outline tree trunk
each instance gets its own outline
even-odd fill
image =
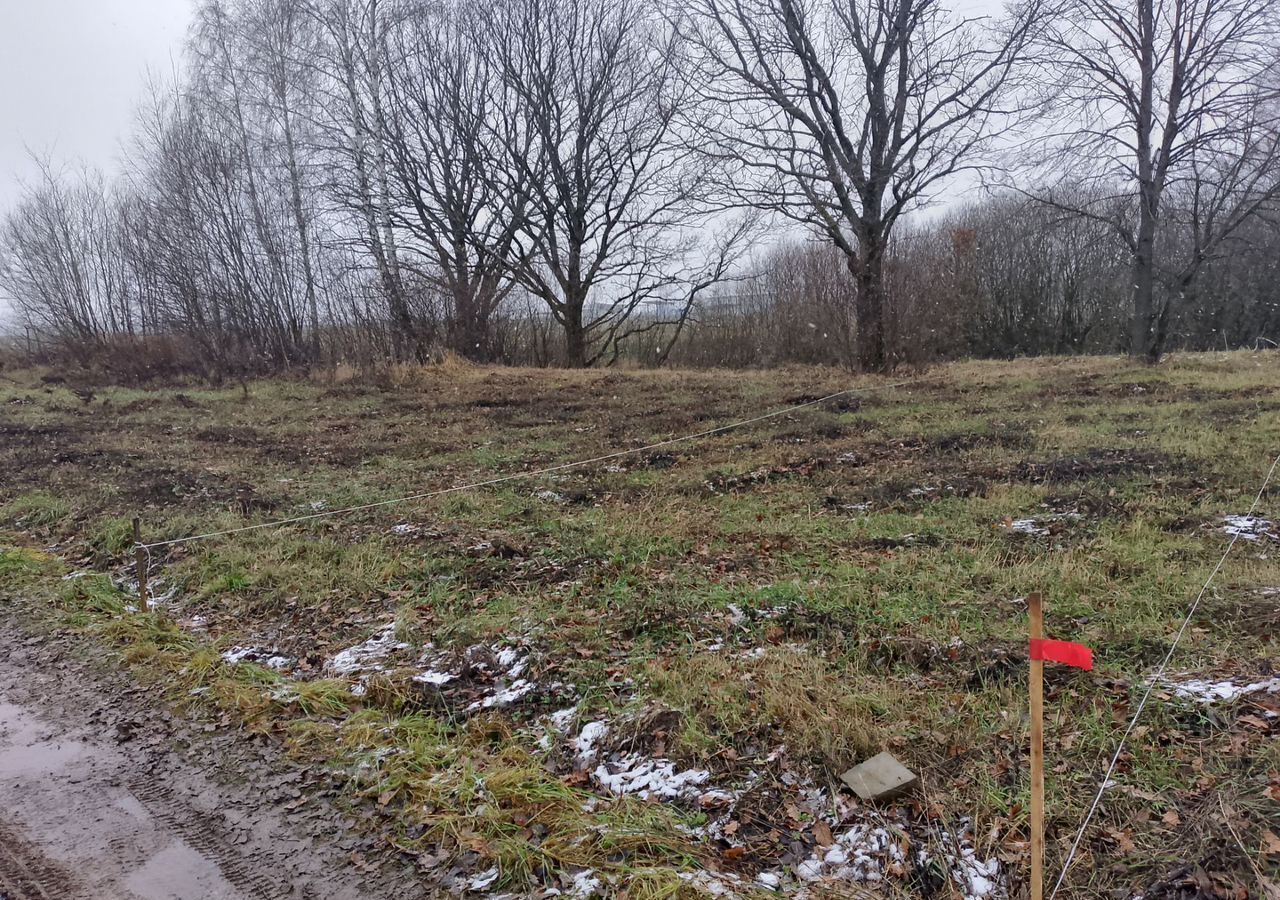
[[[883,238],[877,229],[866,229],[860,237],[860,258],[851,267],[858,287],[855,300],[856,332],[856,351],[858,367],[864,372],[884,372],[887,367],[885,344],[883,256]]]
[[[570,301],[565,305],[562,321],[566,344],[565,355],[565,364],[567,368],[585,368],[587,364],[587,336],[583,321],[583,312],[584,304],[581,298],[576,301]]]
[[[449,324],[448,346],[450,350],[466,359],[478,362],[490,362],[490,350],[488,336],[488,323],[482,311],[485,307],[483,300],[473,295],[469,289],[460,290],[455,294],[452,320]]]
[[[1154,109],[1156,60],[1155,49],[1155,12],[1152,0],[1141,0],[1138,11],[1138,31],[1140,46],[1137,130],[1138,221],[1134,244],[1133,273],[1133,305],[1130,326],[1130,356],[1154,362],[1158,361],[1159,353],[1155,338],[1154,246],[1161,189],[1156,166],[1152,159],[1151,135],[1155,120]]]
[[[1156,316],[1154,289],[1154,237],[1156,225],[1155,219],[1145,198],[1141,202],[1140,218],[1133,261],[1133,278],[1132,311],[1130,326],[1130,356],[1154,362],[1158,362],[1161,349],[1157,344],[1154,325]]]

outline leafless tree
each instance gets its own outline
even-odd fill
[[[408,288],[400,268],[399,236],[394,224],[395,212],[392,190],[391,155],[388,149],[387,81],[391,74],[388,56],[389,36],[401,18],[403,5],[390,0],[310,0],[308,10],[325,37],[313,62],[324,78],[319,101],[324,113],[320,121],[329,158],[327,186],[330,195],[357,218],[354,233],[375,268],[391,324],[395,355],[425,360],[429,351],[427,337],[414,316]]]
[[[690,286],[725,273],[718,262],[727,255],[701,248],[713,212],[711,167],[677,128],[677,113],[696,99],[687,88],[683,42],[668,28],[648,0],[501,0],[484,8],[482,53],[496,65],[501,93],[489,106],[495,114],[488,128],[496,148],[489,175],[498,195],[528,194],[523,205],[503,207],[517,228],[506,264],[520,285],[545,303],[565,333],[565,363],[572,367],[588,366],[611,353],[634,325],[634,314],[646,304],[689,295]]]
[[[0,229],[0,287],[12,298],[26,323],[77,348],[87,349],[108,339],[113,334],[134,332],[136,326],[129,284],[121,253],[121,236],[116,217],[116,200],[101,173],[84,169],[73,178],[55,169],[51,160],[37,159],[40,181],[30,187]]]
[[[1201,268],[1252,215],[1280,196],[1280,108],[1278,104],[1280,41],[1275,0],[1065,0],[1060,12],[1038,38],[1040,57],[1046,64],[1046,105],[1054,115],[1054,126],[1037,138],[1037,181],[1054,189],[1048,202],[1110,224],[1133,257],[1129,349],[1134,355],[1156,362],[1164,350],[1174,300],[1188,290]],[[1067,201],[1073,194],[1087,198],[1085,203]]]
[[[940,0],[693,0],[677,25],[697,48],[696,87],[711,102],[701,123],[699,144],[734,163],[733,178],[747,200],[819,229],[843,252],[856,283],[857,357],[862,368],[875,371],[886,367],[884,261],[893,230],[905,213],[925,202],[956,175],[975,166],[1013,110],[1004,89],[1040,7],[1034,1],[1000,24],[950,14]]]
[[[402,243],[405,250],[427,261],[424,273],[450,299],[446,320],[446,342],[451,350],[469,358],[489,361],[498,353],[491,319],[514,283],[507,265],[523,215],[525,184],[519,174],[504,183],[501,197],[487,172],[492,160],[489,125],[494,115],[489,105],[498,97],[492,63],[482,54],[474,32],[477,23],[467,3],[416,4],[389,39],[396,68],[388,82],[387,147],[397,192],[397,217],[413,240]]]

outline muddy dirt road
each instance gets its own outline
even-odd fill
[[[117,672],[70,653],[70,638],[36,638],[0,620],[0,900],[274,900],[278,898],[420,898],[434,895],[402,861],[379,856],[351,827],[352,822],[326,800],[328,778],[282,762],[275,748],[222,729],[193,727],[171,715],[143,688]]]

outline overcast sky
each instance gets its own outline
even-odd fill
[[[26,150],[51,153],[56,160],[79,160],[109,170],[115,169],[121,144],[130,134],[136,106],[144,92],[148,71],[167,75],[176,63],[191,17],[191,0],[0,0],[0,214],[16,200],[20,181],[34,175]]]
[[[60,163],[79,161],[111,171],[117,167],[122,143],[130,135],[136,106],[143,94],[149,71],[161,76],[173,71],[192,15],[192,0],[0,0],[0,217],[16,202],[22,180],[31,180],[35,173],[27,150],[50,155]],[[4,297],[0,295],[0,328],[11,322],[11,311]]]

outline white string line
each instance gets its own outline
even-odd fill
[[[893,383],[846,389],[820,398],[721,426],[637,447],[612,452],[604,455],[528,471],[507,474],[489,479],[456,485],[446,488],[421,492],[398,498],[379,501],[273,521],[248,525],[219,531],[136,545],[148,549],[200,541],[255,530],[279,527],[291,524],[488,487],[512,481],[536,477],[599,463],[723,433],[822,404],[843,396],[901,387],[921,381],[917,378]]]
[[[1055,899],[1074,858],[1089,824],[1099,806],[1127,742],[1156,686],[1161,680],[1177,648],[1208,589],[1241,536],[1241,532],[1237,530],[1229,544],[1199,591],[1162,662],[1149,679],[1146,689],[1134,714],[1122,736],[1091,805],[1075,837],[1067,857],[1049,896],[1049,900]],[[1280,462],[1280,455],[1276,455],[1268,472],[1246,515],[1252,517]]]

